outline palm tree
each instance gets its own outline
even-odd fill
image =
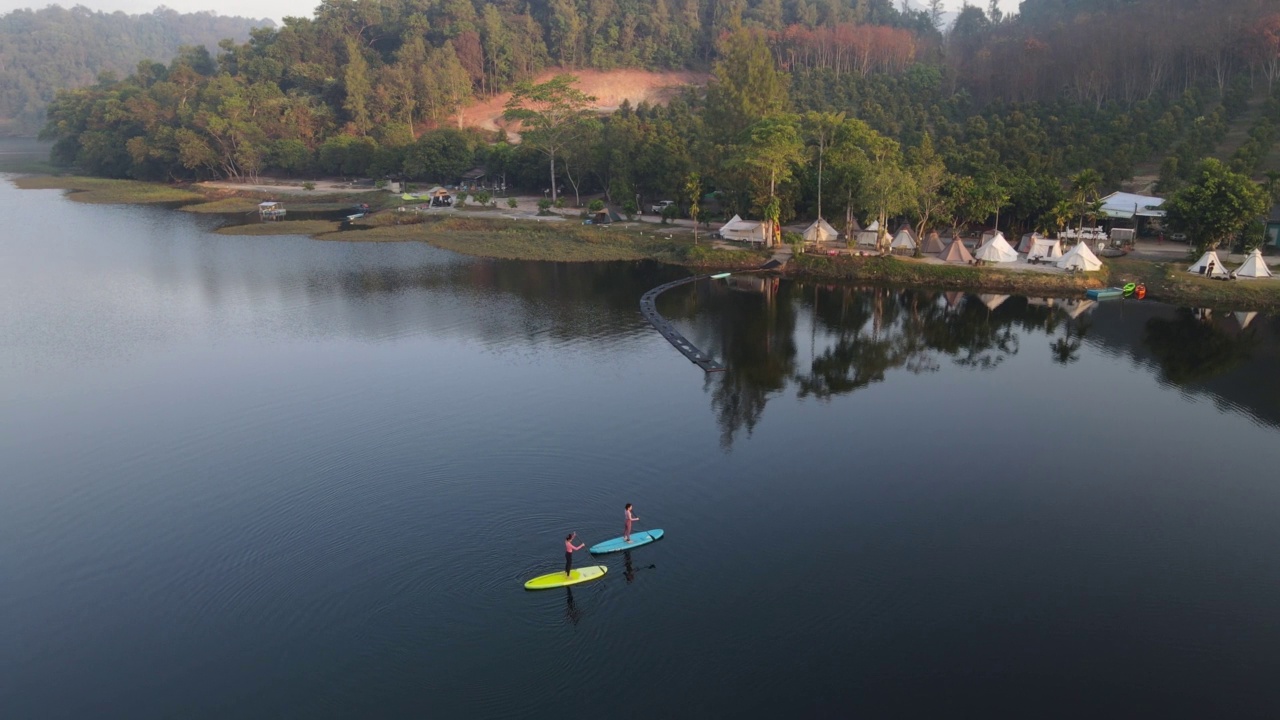
[[[1050,212],[1050,214],[1059,235],[1075,215],[1075,205],[1070,199],[1064,199],[1056,203]]]

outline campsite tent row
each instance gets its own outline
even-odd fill
[[[1204,275],[1209,278],[1224,279],[1230,278],[1232,274],[1228,271],[1215,251],[1208,251],[1193,265],[1189,268],[1189,272]],[[1260,249],[1255,249],[1249,255],[1234,275],[1241,278],[1269,278],[1274,275],[1262,258]]]

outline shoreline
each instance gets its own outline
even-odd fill
[[[423,242],[439,248],[483,258],[534,261],[583,262],[646,259],[702,271],[755,269],[769,258],[769,251],[716,247],[709,241],[693,245],[688,226],[633,221],[607,226],[582,225],[576,216],[539,217],[513,210],[469,207],[445,212],[401,213],[396,210],[400,197],[387,193],[320,191],[303,195],[265,192],[258,187],[242,190],[225,186],[177,185],[75,176],[23,175],[12,180],[21,189],[63,189],[73,201],[112,204],[173,204],[177,210],[196,213],[235,213],[268,196],[283,196],[302,211],[335,211],[359,202],[372,202],[376,211],[361,222],[298,220],[223,226],[215,233],[252,236],[300,235],[323,241],[376,242]],[[1140,283],[1147,285],[1147,299],[1170,304],[1226,310],[1280,311],[1280,280],[1213,281],[1185,272],[1180,263],[1130,258],[1103,258],[1104,270],[1083,275],[923,262],[891,256],[875,257],[804,255],[793,258],[781,274],[789,277],[974,292],[994,292],[1044,297],[1080,297],[1086,289]]]

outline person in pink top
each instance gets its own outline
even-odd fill
[[[565,572],[567,577],[571,574],[572,564],[572,552],[583,549],[585,546],[581,544],[574,545],[573,541],[576,536],[576,532],[572,532],[565,538]]]
[[[632,515],[632,503],[627,503],[625,506],[624,529],[623,538],[625,542],[631,542],[630,536],[632,531],[632,523],[640,519]]]

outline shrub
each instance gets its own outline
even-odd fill
[[[316,186],[314,182],[310,181],[307,181],[302,184],[303,189],[309,191],[314,190]]]
[[[512,209],[518,208],[518,201],[514,198],[507,198],[507,206]]]
[[[632,221],[638,212],[638,207],[635,201],[631,199],[625,200],[622,205],[622,211],[628,221]]]
[[[590,202],[588,206],[588,210],[593,213],[599,212],[604,209],[605,205],[604,201],[600,199],[595,199]]]
[[[662,224],[666,224],[669,220],[673,220],[679,217],[680,211],[677,205],[672,204],[663,208],[661,214],[661,220]]]
[[[566,205],[566,199],[563,197],[558,197],[554,202],[554,206],[558,209],[563,209]]]
[[[487,206],[491,198],[491,193],[484,191],[480,191],[473,194],[472,196],[476,203],[482,206]]]
[[[544,198],[538,201],[539,215],[548,215],[551,207],[552,207],[552,201],[546,198]]]

